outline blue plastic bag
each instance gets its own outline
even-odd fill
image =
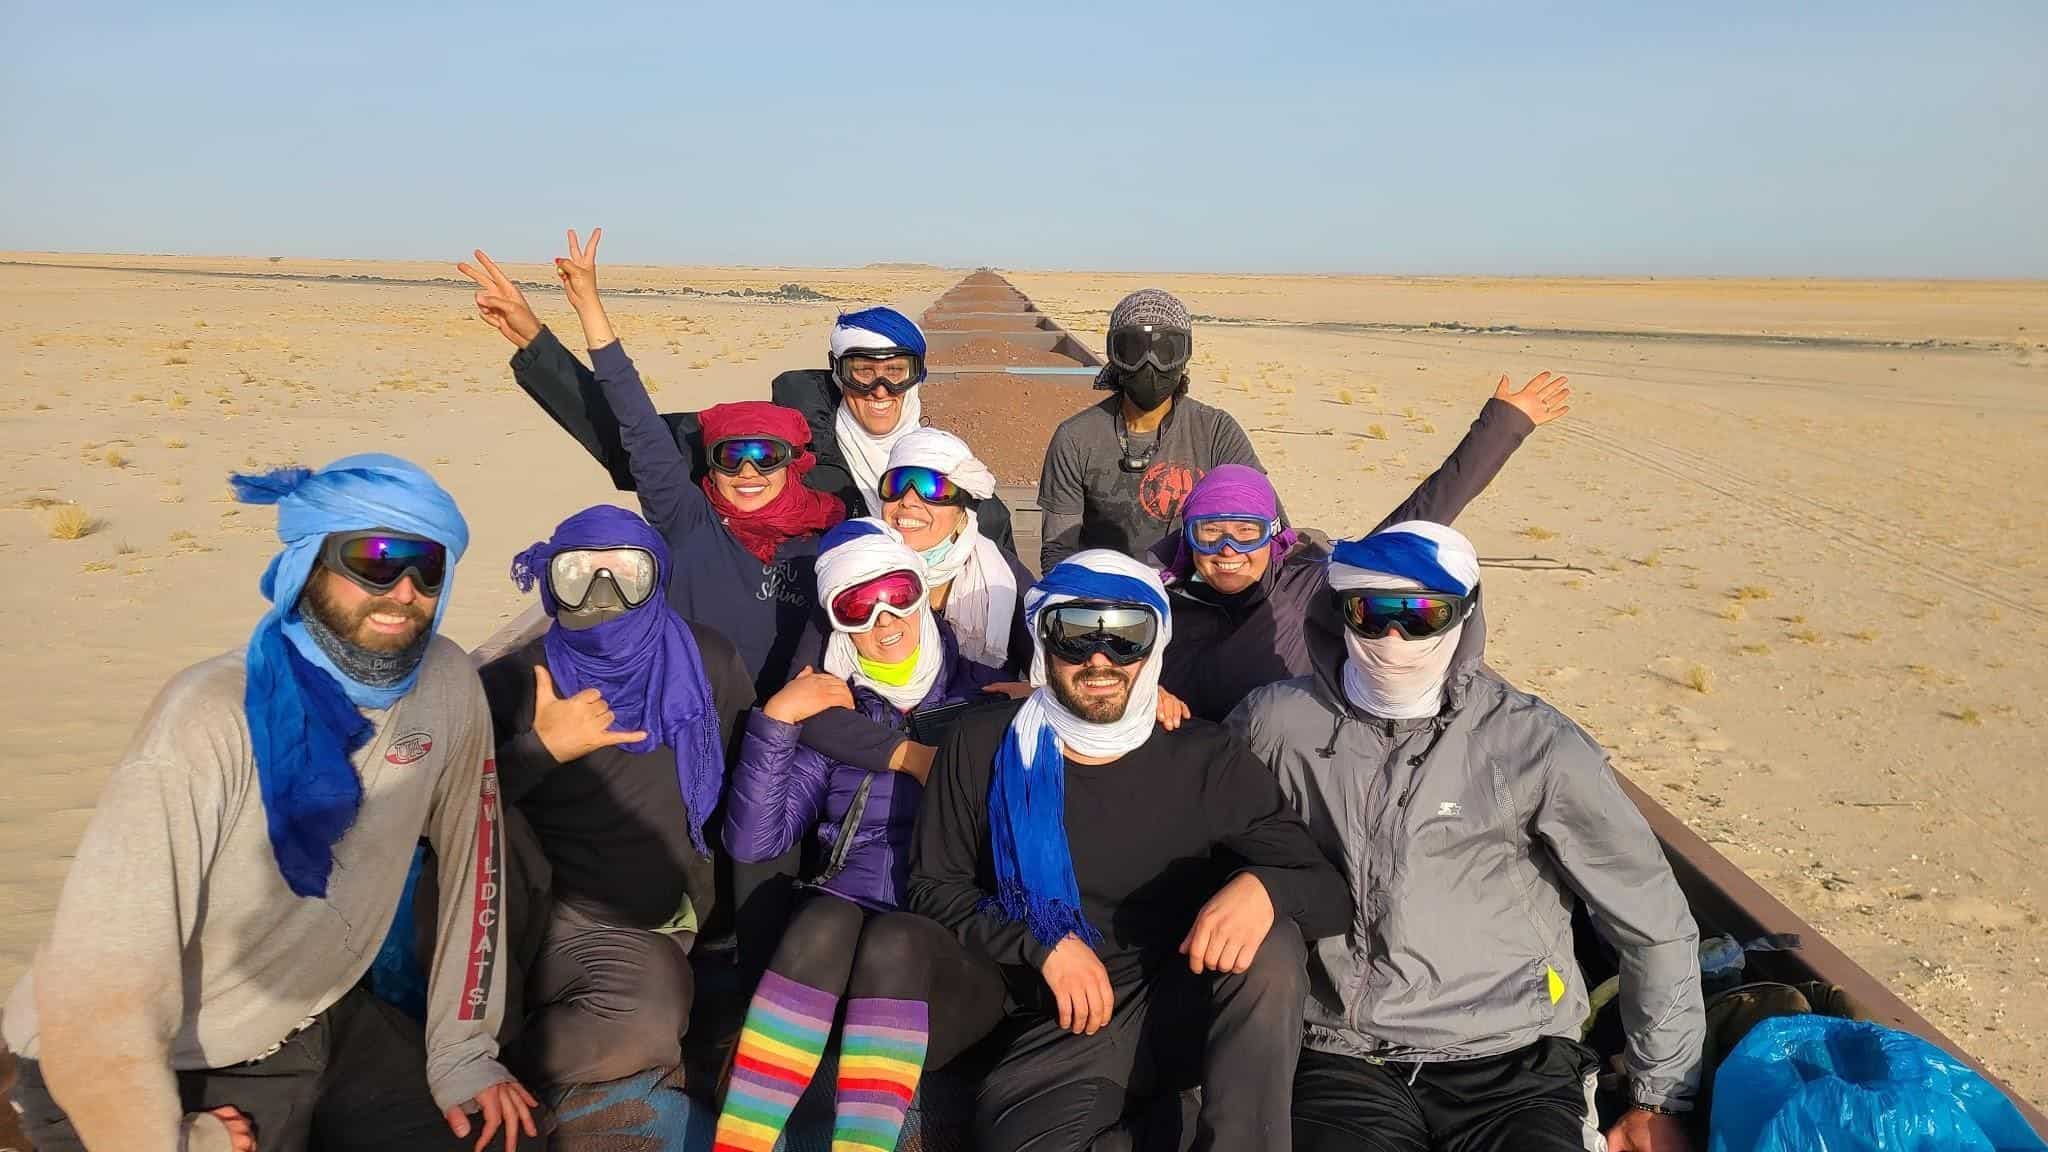
[[[2048,1152],[2048,1145],[2034,1133],[2015,1107],[1977,1073],[1918,1036],[1874,1024],[1818,1015],[1775,1017],[1756,1026],[1723,1062],[1714,1079],[1710,1152]]]

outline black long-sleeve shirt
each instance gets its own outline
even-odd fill
[[[1262,882],[1278,915],[1294,919],[1307,939],[1343,933],[1351,920],[1352,900],[1345,880],[1326,862],[1266,768],[1226,728],[1192,719],[1172,733],[1157,728],[1143,746],[1107,765],[1065,764],[1065,824],[1084,915],[1104,936],[1096,950],[1114,983],[1138,977],[1168,962],[1185,963],[1176,953],[1197,912],[1234,870],[1248,870]],[[988,834],[989,789],[995,754],[1021,702],[964,716],[952,729],[928,781],[912,857],[908,907],[952,929],[964,943],[1004,965],[1039,967],[1049,951],[1024,927],[983,906],[996,888]]]
[[[652,929],[670,922],[688,895],[703,934],[716,935],[728,919],[730,881],[692,843],[673,749],[662,745],[640,754],[608,746],[566,763],[557,762],[533,729],[535,666],[545,662],[543,640],[538,638],[479,669],[495,730],[498,775],[504,804],[516,805],[530,822],[552,867],[554,896],[604,924]],[[732,643],[713,629],[690,624],[712,691],[721,748],[730,764],[745,732],[745,715],[754,702],[753,683]],[[718,844],[718,814],[706,813],[705,831],[709,845]]]

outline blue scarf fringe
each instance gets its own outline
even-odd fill
[[[998,893],[982,902],[1010,921],[1024,923],[1038,942],[1051,948],[1070,933],[1093,945],[1101,942],[1101,934],[1083,915],[1064,822],[1064,759],[1051,727],[1040,730],[1034,755],[1027,761],[1014,722],[996,756],[989,794],[990,842]]]
[[[371,738],[375,726],[362,715],[335,679],[308,662],[285,636],[275,610],[255,629],[248,654],[244,706],[259,772],[258,777],[273,854],[290,889],[301,897],[325,898],[333,864],[332,849],[353,824],[362,801],[362,786],[351,759]]]

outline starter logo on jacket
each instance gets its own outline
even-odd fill
[[[387,752],[385,758],[388,763],[398,766],[406,766],[417,762],[432,751],[433,743],[431,735],[423,732],[415,732],[396,739]]]
[[[1170,521],[1177,516],[1182,505],[1194,486],[1203,476],[1203,471],[1183,462],[1160,461],[1155,463],[1144,473],[1139,486],[1139,502],[1146,513],[1156,519]]]

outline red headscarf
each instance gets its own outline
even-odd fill
[[[762,400],[719,404],[698,414],[706,452],[718,441],[734,437],[771,436],[788,442],[797,450],[787,469],[790,476],[775,499],[764,507],[750,512],[738,509],[721,494],[709,473],[701,481],[701,488],[727,528],[746,549],[765,564],[773,562],[777,548],[786,539],[825,531],[845,518],[845,508],[836,497],[809,488],[800,481],[815,466],[816,458],[808,449],[812,434],[800,412]]]

